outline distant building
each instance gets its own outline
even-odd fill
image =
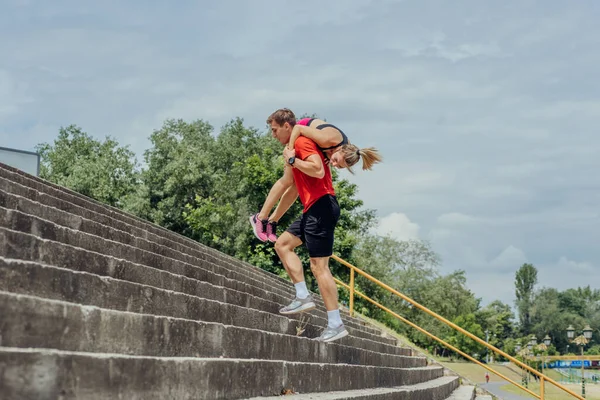
[[[0,163],[19,169],[31,175],[39,176],[40,158],[39,153],[20,150],[8,148],[0,147]]]

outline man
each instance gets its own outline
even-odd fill
[[[334,231],[340,215],[340,211],[333,187],[330,169],[325,164],[324,156],[314,141],[302,136],[295,141],[294,150],[284,149],[286,168],[292,168],[292,174],[284,174],[284,184],[288,186],[294,199],[299,195],[303,208],[302,216],[294,222],[290,226],[275,242],[275,249],[295,286],[297,296],[289,305],[281,309],[280,313],[287,315],[307,311],[316,307],[306,285],[301,260],[293,250],[304,242],[310,257],[310,267],[317,281],[320,293],[324,301],[328,317],[328,325],[317,340],[327,342],[337,340],[348,335],[339,313],[337,287],[329,268],[329,259],[333,252]],[[272,136],[285,146],[289,141],[296,119],[292,111],[286,108],[275,111],[266,121],[271,126]]]

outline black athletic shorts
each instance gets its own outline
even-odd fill
[[[288,227],[287,232],[301,239],[306,246],[310,257],[327,257],[332,255],[334,239],[334,231],[340,216],[340,209],[336,197],[331,195],[325,195],[317,200],[305,213]]]

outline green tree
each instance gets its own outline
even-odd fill
[[[488,330],[490,333],[490,338],[489,342],[496,347],[502,347],[505,340],[513,337],[515,333],[514,314],[509,305],[505,304],[498,300],[497,299],[475,313],[478,322],[484,330]]]
[[[533,300],[534,288],[537,282],[537,269],[532,264],[524,263],[516,273],[515,283],[516,293],[516,301],[521,327],[521,331],[525,334],[530,333],[530,312]]]
[[[40,177],[49,181],[68,188],[109,205],[122,208],[127,197],[137,190],[138,176],[136,172],[137,162],[134,157],[134,153],[126,146],[119,146],[117,141],[107,136],[103,142],[94,139],[75,125],[70,125],[65,128],[61,126],[58,136],[52,144],[46,143],[39,144],[36,148],[40,155]]]
[[[364,233],[358,236],[351,260],[358,267],[404,294],[410,297],[421,292],[414,288],[417,284],[422,285],[428,278],[436,275],[439,262],[439,257],[432,249],[429,243],[416,240],[399,241],[388,235],[384,236],[368,233]],[[366,278],[357,278],[357,283],[360,282],[365,293],[377,300],[385,300],[393,304],[406,305],[401,299],[367,280]]]
[[[577,329],[582,329],[587,323],[595,330],[596,334],[592,336],[592,340],[588,347],[600,342],[600,337],[598,315],[598,292],[591,290],[589,286],[585,288],[569,289],[561,292],[554,288],[543,288],[535,294],[531,309],[531,332],[541,339],[547,334],[552,338],[552,344],[561,351],[565,352],[568,344],[566,331],[568,326],[572,325]]]
[[[213,128],[209,123],[200,120],[189,123],[179,120],[166,120],[161,129],[153,131],[150,138],[153,147],[145,151],[144,156],[147,167],[141,173],[143,185],[129,201],[128,209],[138,215],[175,232],[189,235],[188,225],[184,220],[183,213],[186,204],[195,201],[196,197],[208,198],[213,186],[213,176],[210,161],[210,155],[215,141],[211,134]]]
[[[482,345],[458,331],[452,330],[446,337],[447,342],[469,355],[473,356],[477,355],[480,360],[484,358],[486,348]],[[477,323],[475,315],[471,312],[470,314],[459,315],[452,322],[474,335],[482,339],[486,339],[482,327]]]

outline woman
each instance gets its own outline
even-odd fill
[[[360,149],[349,142],[348,137],[337,127],[317,118],[305,118],[295,122],[287,148],[294,154],[294,143],[300,135],[304,136],[314,141],[323,152],[326,162],[339,169],[346,168],[353,174],[352,168],[362,157],[363,163],[362,170],[371,170],[373,165],[382,161],[382,157],[375,148]],[[295,201],[297,194],[295,186],[289,188],[282,182],[291,179],[292,169],[286,164],[284,171],[284,176],[275,183],[270,191],[260,212],[250,217],[250,221],[255,235],[259,240],[273,242],[277,240],[276,230],[278,221]],[[280,201],[272,215],[267,215],[279,199]]]

